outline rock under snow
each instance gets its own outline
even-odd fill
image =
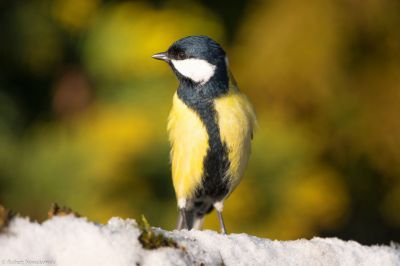
[[[134,220],[125,220],[118,218],[113,218],[105,225],[96,224],[88,221],[84,218],[79,218],[72,216],[63,216],[50,219],[41,224],[32,222],[25,218],[16,218],[12,220],[8,227],[0,233],[0,265],[76,265],[116,265],[120,266],[129,265],[258,265],[385,265],[400,265],[400,250],[398,246],[363,246],[353,241],[344,241],[334,238],[314,238],[310,240],[280,241],[259,238],[243,234],[222,235],[212,231],[175,231],[169,232],[159,229],[155,231],[173,239],[178,243],[178,248],[164,247],[152,250],[144,249],[138,239],[141,231]]]

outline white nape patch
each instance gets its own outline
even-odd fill
[[[204,60],[191,58],[190,59],[178,60],[171,60],[175,68],[179,73],[197,83],[204,84],[213,76],[215,72],[216,66],[211,64]]]
[[[225,56],[225,62],[227,67],[229,67],[229,60],[227,56]]]

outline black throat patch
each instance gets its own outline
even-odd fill
[[[209,137],[208,141],[209,147],[206,156],[203,160],[204,168],[202,179],[202,186],[196,190],[195,198],[210,198],[214,201],[222,200],[226,196],[229,191],[229,179],[227,175],[230,164],[228,157],[228,150],[226,144],[222,142],[218,122],[218,117],[214,105],[214,99],[222,96],[228,92],[228,78],[226,74],[226,77],[216,79],[215,75],[207,84],[197,86],[190,81],[181,80],[177,93],[179,98],[190,108],[196,112],[205,126]]]

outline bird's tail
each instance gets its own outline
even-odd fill
[[[202,229],[204,218],[205,215],[212,211],[213,207],[210,203],[204,202],[202,202],[202,203],[188,210],[185,210],[186,222],[187,227],[186,228],[183,215],[181,212],[179,213],[177,229],[179,230],[184,229],[189,229],[187,230],[196,229],[198,230]]]
[[[204,219],[204,215],[202,216],[198,216],[194,217],[193,224],[192,223],[192,228],[197,230],[201,230],[203,226]]]
[[[185,229],[191,230],[192,229],[201,230],[202,228],[203,223],[204,219],[204,215],[199,215],[196,211],[192,209],[193,210],[186,210],[185,212],[187,229],[185,226],[181,212],[178,217],[177,228],[178,230]]]

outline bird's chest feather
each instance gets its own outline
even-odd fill
[[[216,99],[214,104],[216,112],[218,115],[218,124],[222,142],[227,144],[228,156],[230,164],[228,172],[231,182],[230,192],[237,186],[243,176],[245,168],[246,168],[251,149],[251,142],[253,131],[256,121],[255,115],[252,106],[245,95],[244,95],[239,92],[235,93],[231,93],[223,97]]]
[[[201,181],[204,168],[203,159],[206,155],[209,147],[208,142],[208,134],[205,126],[196,112],[190,108],[175,94],[173,101],[173,105],[169,117],[168,128],[169,134],[169,138],[171,145],[171,155],[172,173],[175,190],[178,198],[186,198],[193,193],[196,188]]]
[[[198,198],[204,194],[216,198],[225,196],[230,190],[236,186],[242,176],[250,150],[250,144],[252,128],[251,106],[247,106],[248,102],[239,94],[230,94],[213,100],[212,102],[189,104],[185,103],[176,95],[174,96],[173,105],[170,115],[168,127],[171,145],[171,157],[174,186],[178,197],[188,198],[195,193]]]

